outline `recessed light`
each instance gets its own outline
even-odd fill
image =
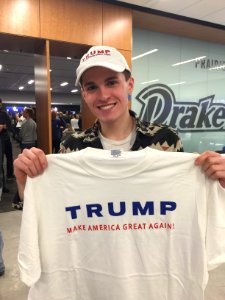
[[[145,56],[153,53],[158,51],[158,49],[154,49],[149,51],[148,51],[136,56],[131,59],[134,60],[141,58]]]
[[[183,82],[180,82],[168,84],[168,86],[173,86],[186,84],[186,81],[181,81]]]
[[[78,89],[75,89],[71,90],[71,93],[75,93],[78,92]]]
[[[24,86],[21,86],[17,89],[22,90],[24,89]]]
[[[67,57],[67,60],[71,60],[72,58],[71,57]]]
[[[28,83],[29,85],[33,83],[35,81],[33,80],[29,80]]]
[[[68,82],[64,82],[59,85],[61,86],[65,86],[69,84]]]
[[[203,59],[207,57],[205,56],[200,56],[202,57],[198,57],[184,61],[176,63],[172,65],[173,67],[176,66],[188,63],[195,61],[198,61]]]
[[[141,84],[145,84],[157,82],[159,81],[159,79],[155,79],[153,80],[142,82],[141,83]]]

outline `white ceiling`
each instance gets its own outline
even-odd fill
[[[225,0],[146,0],[126,0],[118,2],[122,2],[170,13],[214,23],[216,24],[225,25]],[[0,40],[0,65],[2,64],[2,69],[0,72],[0,97],[1,95],[1,91],[8,90],[6,91],[18,92],[18,87],[22,85],[25,86],[24,92],[28,91],[33,92],[34,90],[34,85],[28,85],[27,81],[34,78],[34,57],[32,54],[20,53],[15,53],[11,52],[5,53]],[[75,71],[79,63],[78,59],[73,59],[69,61],[61,57],[51,57],[51,85],[55,93],[59,95],[67,94],[71,94],[71,90],[75,88],[74,84],[75,80]],[[68,81],[69,85],[61,88],[60,83],[64,81]]]
[[[165,12],[196,19],[213,23],[223,25],[225,26],[225,0],[166,0],[124,0],[118,2],[123,2],[135,5],[153,9]]]

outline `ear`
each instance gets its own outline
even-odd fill
[[[134,78],[131,76],[128,80],[128,93],[131,94],[134,88]]]
[[[86,98],[85,95],[86,97],[85,92],[81,86],[81,95],[84,101],[86,102]]]

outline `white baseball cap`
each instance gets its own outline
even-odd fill
[[[76,79],[75,85],[78,85],[82,76],[84,72],[90,68],[97,66],[104,67],[112,70],[118,72],[122,72],[126,70],[127,70],[131,72],[129,67],[125,58],[119,51],[112,47],[106,46],[94,46],[90,48],[86,54],[84,54],[80,61],[80,63],[76,71],[77,78]]]

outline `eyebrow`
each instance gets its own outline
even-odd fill
[[[109,76],[111,77],[108,77],[103,81],[106,82],[110,80],[113,80],[118,79],[118,76]],[[93,81],[88,81],[90,82],[85,82],[87,83],[83,84],[83,88],[84,87],[95,84],[97,84]]]
[[[83,83],[83,87],[87,87],[86,86],[95,84],[96,83],[89,81],[91,82],[88,82],[84,84]]]

